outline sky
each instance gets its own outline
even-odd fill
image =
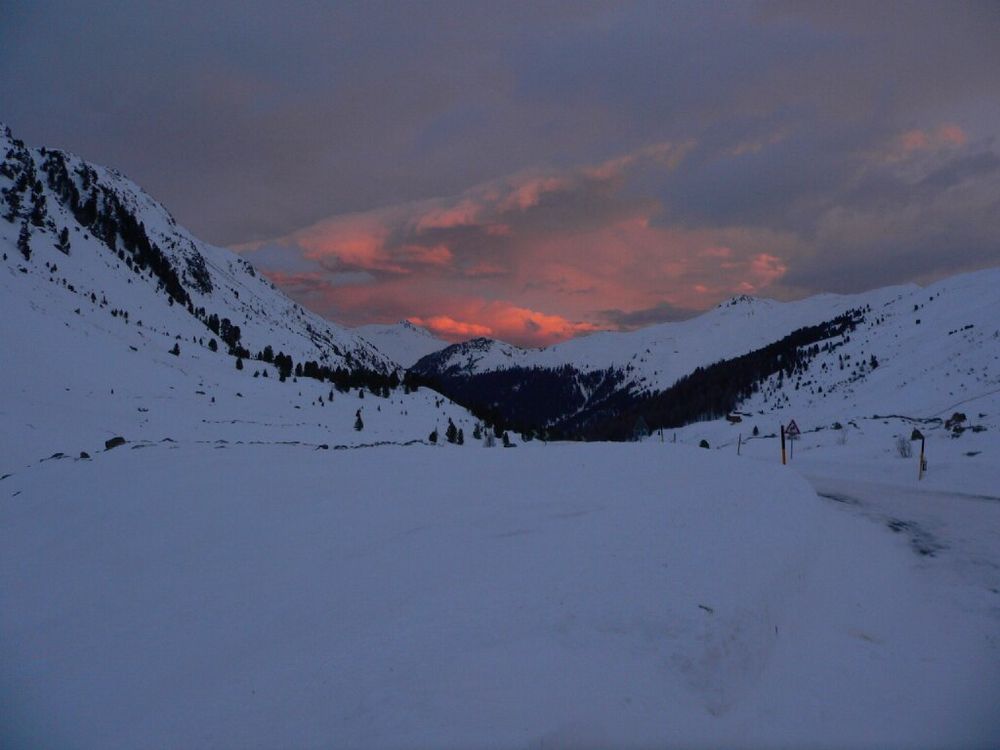
[[[383,2],[351,3],[173,2],[156,8],[118,2],[69,3],[10,0],[0,4],[0,119],[28,143],[67,149],[127,174],[163,203],[194,235],[240,252],[297,301],[340,324],[411,320],[452,341],[482,335],[536,347],[597,330],[623,330],[688,317],[738,293],[791,299],[821,292],[854,292],[891,284],[926,281],[1000,262],[1000,3],[817,3]]]

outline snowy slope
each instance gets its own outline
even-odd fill
[[[775,405],[780,398],[785,408],[828,416],[897,413],[925,416],[939,415],[969,400],[1000,391],[1000,267],[950,278],[882,301],[872,299],[863,323],[832,351],[820,353],[805,373],[797,374],[779,390],[774,380],[766,388],[743,405],[750,412]]]
[[[35,271],[25,274],[0,260],[0,345],[5,354],[0,372],[3,384],[0,394],[0,475],[61,452],[73,456],[103,450],[105,440],[121,435],[135,445],[172,440],[179,443],[296,442],[317,446],[425,439],[436,426],[442,435],[449,418],[470,435],[474,422],[464,410],[425,388],[410,394],[395,388],[386,398],[356,387],[345,393],[322,381],[293,377],[281,383],[275,365],[247,359],[237,371],[234,358],[187,338],[175,339],[172,333],[175,322],[157,324],[148,316],[141,327],[79,296]],[[353,427],[360,408],[364,430],[357,432]],[[179,345],[179,357],[168,353],[174,344]]]
[[[830,477],[882,482],[929,491],[991,497],[1000,496],[1000,269],[992,269],[946,279],[873,308],[849,336],[834,340],[829,350],[821,349],[805,369],[781,378],[775,376],[741,406],[742,421],[734,424],[725,419],[702,422],[667,432],[666,439],[695,444],[705,439],[713,449],[733,451],[739,442],[742,454],[773,462],[780,456],[779,429],[794,419],[803,434],[794,444],[793,465],[828,483]],[[911,440],[914,429],[924,436],[928,470],[918,481],[919,440]]]
[[[684,321],[660,324],[630,332],[602,332],[580,337],[542,349],[522,349],[506,343],[482,338],[451,346],[418,364],[415,369],[426,372],[477,373],[514,367],[540,367],[556,369],[568,365],[583,372],[612,368],[625,373],[625,385],[642,390],[662,390],[697,367],[742,354],[782,338],[796,329],[830,320],[848,310],[869,304],[880,306],[889,300],[919,292],[919,286],[908,286],[884,288],[857,295],[824,294],[793,302],[784,303],[773,300],[743,296],[732,299],[697,317]]]
[[[693,425],[684,433],[721,436],[748,430],[747,424],[758,423],[761,430],[769,432],[793,418],[802,430],[825,429],[836,423],[879,423],[886,417],[893,417],[894,430],[902,434],[901,424],[912,424],[955,444],[980,438],[972,426],[979,424],[990,430],[1000,430],[1000,267],[952,277],[871,306],[862,323],[847,335],[832,339],[805,366],[788,376],[773,375],[740,408],[746,424],[730,425],[726,420]],[[956,436],[943,423],[957,411],[966,414],[963,431]]]
[[[8,255],[7,268],[25,269],[27,284],[40,277],[79,297],[74,307],[92,308],[91,293],[105,310],[128,311],[131,324],[139,321],[184,339],[212,337],[204,321],[212,314],[240,328],[240,344],[255,354],[269,344],[275,353],[284,352],[298,362],[312,360],[334,368],[363,369],[386,373],[395,369],[395,364],[362,338],[315,315],[287,298],[243,260],[231,252],[199,241],[176,223],[167,210],[121,174],[57,150],[28,148],[0,124],[0,239]],[[163,258],[164,269],[141,261],[124,237],[137,224],[155,253]],[[30,260],[14,249],[22,230],[29,234]],[[68,232],[69,248],[66,254],[55,249],[62,229]],[[163,279],[176,278],[176,287],[167,288]]]
[[[164,209],[122,177],[64,154],[23,148],[5,134],[0,182],[5,191],[0,207],[0,475],[58,453],[75,456],[102,450],[107,439],[123,435],[131,444],[253,441],[337,445],[425,440],[436,427],[442,436],[450,418],[467,434],[474,422],[464,410],[430,391],[336,389],[331,383],[293,374],[283,383],[273,363],[230,356],[225,341],[205,324],[209,314],[228,320],[242,331],[237,343],[255,353],[267,345],[292,357],[297,364],[312,360],[348,373],[392,374],[397,366],[363,338],[320,319],[291,302],[232,253],[200,243],[174,224]],[[177,293],[189,296],[190,305],[177,301],[149,269],[140,272],[118,236],[119,255],[81,223],[52,188],[38,163],[54,159],[77,177],[82,190],[83,174],[96,194],[130,208],[179,274]],[[18,191],[11,188],[33,170],[39,185]],[[56,248],[63,226],[69,235],[68,253]],[[30,236],[27,259],[18,244],[23,229]],[[36,227],[30,215],[40,203],[45,209]],[[363,431],[353,429],[360,410]]]
[[[373,344],[402,368],[408,368],[425,356],[448,346],[448,342],[437,338],[429,331],[408,321],[404,320],[394,325],[374,324],[357,327],[352,331]]]

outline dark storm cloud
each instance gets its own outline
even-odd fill
[[[504,169],[531,164],[543,158],[544,147],[527,137],[534,124],[532,112],[518,110],[506,94],[506,74],[495,66],[494,54],[519,27],[563,23],[560,6],[502,11],[463,4],[293,4],[176,2],[159,6],[113,3],[4,5],[0,35],[0,97],[11,125],[32,141],[63,145],[126,171],[172,207],[192,229],[214,241],[228,244],[279,235],[326,215],[461,190]]]
[[[204,3],[188,1],[153,7],[114,3],[7,2],[0,7],[0,117],[28,142],[65,147],[123,170],[165,203],[194,233],[221,244],[253,243],[256,263],[288,278],[319,273],[308,289],[354,290],[356,303],[396,316],[432,293],[445,301],[456,278],[479,286],[464,288],[448,319],[455,330],[483,330],[487,323],[458,320],[473,295],[495,314],[505,305],[622,326],[667,319],[672,310],[707,305],[740,286],[787,296],[826,289],[848,291],[1000,262],[997,202],[1000,122],[1000,9],[997,3],[781,2],[746,3]],[[521,184],[531,175],[563,178],[664,143],[684,144],[684,156],[668,170],[641,158],[611,180],[549,190],[504,219],[495,205],[490,216],[419,228],[413,223],[429,211],[458,213],[488,186]],[[291,250],[287,239],[321,225],[374,244],[332,246],[318,265]],[[585,291],[595,298],[589,312],[578,307]]]

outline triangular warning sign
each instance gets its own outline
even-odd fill
[[[800,430],[796,423],[794,419],[789,421],[789,423],[786,429],[786,434],[791,436],[800,434]]]

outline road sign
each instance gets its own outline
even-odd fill
[[[797,425],[794,419],[789,421],[789,423],[786,429],[786,434],[792,438],[796,437],[800,434],[800,430]]]

